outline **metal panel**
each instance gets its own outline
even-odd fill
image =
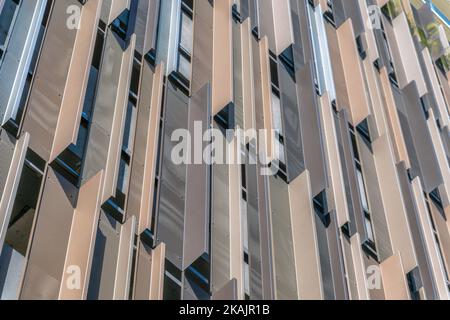
[[[287,173],[289,181],[293,181],[303,172],[305,167],[304,162],[302,137],[301,128],[299,108],[299,104],[302,103],[297,100],[297,87],[294,80],[283,65],[279,63],[279,80],[280,84],[283,119],[285,143],[287,156]]]
[[[232,0],[223,0],[214,2],[213,37],[212,82],[212,113],[215,115],[228,105],[233,99],[233,81],[232,62],[233,58],[232,49],[232,22],[231,9],[233,2]]]
[[[103,6],[102,8],[101,19],[108,25],[112,23],[123,11],[129,8],[130,4],[130,0],[104,0]]]
[[[194,23],[193,46],[192,75],[191,87],[192,92],[196,92],[206,84],[212,81],[213,41],[213,8],[210,0],[196,0],[194,4]]]
[[[133,297],[134,300],[161,300],[163,296],[163,292],[165,255],[165,244],[160,244],[154,251],[142,242],[139,242],[138,256],[137,259],[136,266],[135,289]]]
[[[77,189],[57,173],[53,169],[49,168],[47,173],[41,202],[37,212],[37,220],[33,238],[33,242],[30,251],[21,296],[22,299],[57,299],[62,279],[72,220],[77,196]]]
[[[159,206],[157,233],[157,243],[164,242],[166,245],[166,251],[167,259],[180,269],[182,268],[185,206],[186,182],[186,164],[176,165],[173,161],[171,156],[174,148],[179,143],[170,140],[174,131],[180,129],[187,129],[188,119],[188,98],[181,92],[168,85],[166,93],[165,110],[165,119],[164,138],[162,156],[161,180]]]
[[[300,124],[303,142],[303,152],[306,169],[310,172],[312,192],[314,197],[327,187],[326,171],[322,141],[321,125],[317,108],[318,102],[316,99],[314,87],[313,88],[312,64],[308,63],[297,72],[296,76],[298,88],[297,93],[297,100],[299,101],[300,115]]]
[[[135,35],[133,35],[125,51],[122,50],[122,40],[117,37],[112,31],[108,29],[105,47],[105,56],[101,68],[96,100],[94,108],[94,113],[91,127],[90,138],[88,143],[82,180],[83,184],[97,174],[100,170],[105,170],[105,180],[102,198],[103,202],[115,195],[118,175],[123,136],[126,109],[131,78],[131,73],[135,43]]]
[[[86,300],[88,291],[89,280],[99,218],[101,202],[101,195],[103,179],[103,171],[102,171],[85,184],[80,190],[76,208],[74,212],[65,262],[59,294],[59,300]],[[80,288],[71,288],[71,279],[74,275],[74,272],[79,272],[76,275],[80,276]],[[77,266],[78,270],[74,271],[73,266]]]
[[[184,225],[184,239],[183,270],[189,266],[199,258],[203,253],[208,252],[209,246],[209,180],[209,166],[202,160],[200,164],[195,161],[193,164],[187,166],[186,181],[187,186],[195,186],[195,188],[189,187],[186,190],[185,218]],[[189,131],[192,137],[198,139],[199,129],[201,129],[201,136],[208,128],[209,116],[211,105],[211,89],[208,84],[192,96],[189,107]],[[191,154],[198,160],[203,159],[203,150],[206,145],[204,142],[200,150],[196,139],[191,150]]]
[[[212,181],[213,185],[212,206],[211,237],[211,272],[212,292],[216,292],[230,280],[231,268],[230,262],[231,258],[230,247],[230,237],[229,204],[229,169],[227,165],[214,165]]]
[[[116,300],[128,300],[129,296],[130,289],[132,276],[132,267],[136,225],[136,217],[132,217],[121,227],[119,248],[117,264],[113,298]]]
[[[295,262],[293,242],[293,229],[290,208],[290,203],[288,185],[284,183],[281,179],[273,177],[269,177],[270,189],[271,217],[272,222],[273,244],[273,248],[275,271],[276,298],[282,300],[294,300],[298,299],[297,276],[295,268]]]
[[[81,9],[81,4],[75,0],[63,0],[55,2],[35,75],[30,95],[22,132],[29,132],[31,137],[30,142],[30,148],[45,160],[49,160],[59,116],[69,74],[68,72],[72,59],[73,50],[77,33],[77,30],[68,30],[66,25],[67,21],[66,11],[68,6],[75,5]]]
[[[87,87],[96,37],[98,21],[101,7],[102,0],[91,0],[82,7],[81,18],[72,53],[72,58],[67,73],[67,80],[60,108],[60,114],[54,134],[54,138],[49,161],[50,163],[57,157],[71,144],[76,144],[78,135],[78,131]]]
[[[312,198],[309,177],[309,173],[306,171],[289,185],[290,215],[292,222],[293,248],[297,281],[298,297],[303,300],[314,299],[323,299],[322,282],[320,271],[320,258],[318,252],[317,237],[314,218],[315,214],[312,207]]]
[[[157,27],[160,0],[149,0],[147,1],[139,1],[137,10],[135,31],[136,37],[136,51],[142,55],[146,55],[150,50],[155,48],[156,33]]]
[[[114,293],[118,259],[120,240],[121,225],[102,210],[100,216],[95,244],[89,282],[89,287],[87,297],[88,300],[110,300],[114,298]]]
[[[4,172],[0,172],[0,175],[6,177],[2,192],[0,192],[0,251],[3,246],[9,224],[13,207],[17,192],[25,160],[27,149],[28,151],[29,136],[28,134],[24,134],[17,143],[14,150],[11,161],[4,162],[2,158],[2,164],[10,164],[9,169]],[[0,143],[0,152],[6,155],[10,154],[10,150],[4,150],[5,143],[4,143],[3,138]]]
[[[35,1],[25,1],[21,3],[15,25],[12,32],[9,44],[0,68],[0,125],[4,125],[9,119],[16,117],[23,89],[25,85],[26,79],[31,63],[40,28],[40,24],[43,17],[47,1],[45,0],[39,0]]]
[[[217,292],[213,295],[212,299],[215,300],[237,300],[237,296],[238,292],[237,287],[237,283],[236,279],[232,279]]]

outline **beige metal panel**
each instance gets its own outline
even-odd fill
[[[157,248],[153,250],[146,245],[140,240],[138,250],[134,283],[134,291],[133,300],[162,300],[163,296],[163,291],[165,264],[165,252],[166,248],[164,243],[160,244]]]
[[[392,21],[392,25],[382,14],[383,23],[386,33],[395,68],[398,81],[401,89],[405,88],[410,82],[415,81],[416,82],[420,97],[427,93],[427,90],[425,82],[419,62],[417,54],[411,34],[408,22],[405,13],[401,13]]]
[[[149,300],[150,292],[151,273],[152,259],[152,249],[140,240],[138,244],[136,259],[136,268],[134,278],[134,285],[133,300]]]
[[[18,141],[15,147],[12,159],[7,173],[1,172],[2,175],[6,175],[6,179],[2,194],[0,194],[0,248],[3,248],[3,246],[8,228],[19,184],[22,171],[24,164],[29,142],[29,134],[25,133]]]
[[[74,5],[81,8],[81,4],[75,0],[61,0],[54,3],[44,42],[41,51],[30,94],[28,99],[28,103],[24,117],[22,132],[30,132],[30,148],[45,160],[49,160],[50,156],[59,115],[61,112],[61,105],[66,88],[68,76],[68,72],[72,59],[75,40],[77,34],[77,30],[69,30],[67,27],[67,16],[66,12],[69,5]]]
[[[251,19],[246,19],[241,25],[241,45],[242,53],[241,57],[242,61],[242,73],[243,95],[244,123],[244,129],[247,130],[256,128],[255,111],[255,96],[253,72],[254,65],[253,60],[251,32]],[[250,141],[245,141],[246,144]]]
[[[132,267],[135,235],[136,225],[136,217],[132,216],[121,228],[116,273],[114,288],[113,300],[128,300],[131,282],[132,273]]]
[[[232,60],[233,56],[232,45],[232,12],[231,8],[233,4],[233,0],[224,0],[214,2],[214,9],[213,36],[213,60],[212,83],[212,114],[216,115],[233,100],[233,77]]]
[[[439,188],[444,207],[450,206],[450,168],[447,156],[442,142],[440,133],[436,121],[433,110],[429,108],[429,117],[427,121],[428,127],[433,144],[439,166],[444,182]]]
[[[150,300],[163,300],[163,291],[165,263],[165,254],[166,248],[164,244],[160,244],[157,248],[153,250],[152,255],[152,260],[150,284]]]
[[[312,206],[312,200],[309,172],[305,171],[302,175],[290,183],[289,188],[290,212],[292,223],[292,231],[294,252],[296,275],[297,273],[297,287],[299,300],[312,300],[323,299],[322,282],[320,268],[320,261],[315,222],[315,213]]]
[[[329,200],[330,209],[334,209],[336,213],[338,226],[341,227],[350,220],[347,201],[345,194],[345,189],[339,147],[336,135],[336,130],[333,112],[329,98],[328,93],[325,93],[320,99],[321,106],[320,111],[321,121],[323,125],[324,141],[324,145],[327,155],[327,167],[328,177],[330,185]]]
[[[389,128],[394,150],[395,155],[396,159],[396,163],[404,162],[407,168],[411,166],[400,122],[392,90],[387,71],[384,66],[380,71],[380,80],[382,89],[383,97],[383,104],[385,111],[386,118]]]
[[[412,187],[414,195],[415,205],[419,214],[419,220],[424,242],[427,250],[432,271],[432,276],[435,282],[435,286],[439,299],[449,300],[450,296],[446,282],[446,277],[439,255],[439,250],[435,241],[435,236],[432,227],[432,223],[429,216],[424,197],[421,185],[420,178],[415,178],[412,183]]]
[[[404,268],[408,272],[417,267],[417,262],[405,208],[403,195],[401,191],[400,182],[398,177],[391,145],[386,135],[373,142],[373,151],[375,163],[377,170],[384,209],[385,214],[390,233],[391,240],[394,253],[401,252]]]
[[[294,36],[293,32],[291,15],[290,0],[270,0],[272,3],[274,26],[274,33],[276,46],[276,50],[275,54],[278,56],[294,42]]]
[[[62,100],[59,115],[58,122],[56,126],[50,157],[50,163],[54,160],[71,144],[76,144],[78,135],[79,126],[89,75],[97,32],[97,28],[102,2],[102,0],[90,0],[82,8],[80,22],[73,49],[70,65],[68,70],[67,81]]]
[[[406,275],[403,267],[401,255],[400,253],[397,253],[391,257],[380,264],[380,267],[382,275],[382,279],[385,296],[387,300],[410,300],[409,290],[406,281]]]
[[[367,277],[366,268],[364,262],[363,254],[361,248],[361,239],[359,234],[355,234],[350,240],[351,244],[350,246],[352,255],[351,253],[355,274],[355,279],[354,279],[356,286],[356,296],[358,300],[369,300],[370,298],[368,289],[367,284]]]
[[[351,116],[352,122],[355,126],[365,119],[366,119],[369,114],[369,109],[363,77],[359,54],[357,49],[351,20],[346,20],[337,31],[337,35],[339,46],[340,58],[343,70],[346,88],[345,87],[346,94],[348,97],[348,105],[341,103],[338,96],[338,106],[341,108],[348,108]],[[334,80],[337,82],[338,78]]]
[[[53,300],[58,298],[64,267],[70,232],[78,190],[69,182],[51,168],[49,168],[45,178],[45,184],[42,193],[42,199],[36,214],[37,220],[35,224],[30,251],[29,251],[27,268],[25,273],[21,295],[21,299],[49,299]]]
[[[128,101],[132,70],[135,44],[136,40],[134,33],[130,40],[128,47],[123,55],[120,71],[120,76],[116,94],[113,123],[109,138],[109,144],[108,155],[106,163],[102,199],[103,203],[116,194],[116,192],[122,146],[124,126]]]
[[[98,224],[101,204],[100,199],[103,180],[103,171],[102,171],[85,184],[80,190],[76,208],[74,212],[63,272],[59,295],[59,300],[86,300],[89,282],[92,259],[94,251],[95,241],[98,228]],[[79,277],[80,280],[79,287],[72,287],[76,282],[75,277]]]
[[[152,84],[152,93],[150,103],[150,110],[149,121],[146,138],[147,144],[146,146],[144,168],[143,176],[138,178],[142,180],[142,192],[139,213],[139,219],[138,230],[139,234],[151,228],[153,204],[154,183],[155,179],[160,125],[161,108],[162,104],[163,90],[164,64],[160,64],[156,68]],[[145,105],[141,105],[140,108],[145,108]]]

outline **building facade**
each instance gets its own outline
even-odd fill
[[[445,20],[428,1],[385,0],[0,0],[0,299],[95,299],[140,300],[178,299],[282,300],[450,299],[450,52]],[[264,132],[263,137],[236,132]],[[226,162],[216,158],[223,150]]]

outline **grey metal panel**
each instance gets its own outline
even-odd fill
[[[0,199],[3,194],[6,182],[13,157],[15,146],[15,139],[11,136],[4,130],[0,129]]]
[[[300,122],[302,134],[305,166],[310,173],[311,181],[312,195],[315,196],[327,187],[327,179],[325,169],[325,163],[322,138],[321,125],[318,112],[317,113],[318,104],[315,93],[312,71],[312,64],[308,63],[297,71],[296,77],[298,88],[297,93],[297,97],[300,107]]]
[[[356,137],[359,143],[359,152],[361,160],[363,173],[365,181],[367,194],[370,205],[370,211],[375,235],[375,239],[378,256],[381,262],[389,258],[394,254],[391,242],[383,201],[380,189],[380,185],[376,166],[374,160],[374,156],[369,148],[359,136]]]
[[[340,233],[341,231],[337,223],[337,219],[336,212],[334,211],[330,213],[330,224],[327,230],[328,246],[329,250],[330,262],[332,273],[333,278],[334,294],[336,300],[343,300],[348,299],[348,293],[346,283],[344,259],[343,255],[342,246],[340,240]]]
[[[139,241],[138,246],[138,255],[136,259],[135,283],[134,287],[134,291],[133,300],[148,300],[150,293],[151,274],[152,264],[152,252],[151,248],[141,241]]]
[[[297,287],[293,242],[292,225],[290,207],[290,203],[288,191],[288,185],[279,178],[269,177],[270,189],[270,194],[273,240],[273,252],[275,268],[276,273],[275,278],[277,299],[284,300],[298,299]]]
[[[213,50],[212,46],[213,42],[213,8],[209,0],[196,0],[194,6],[194,24],[193,47],[192,74],[191,88],[192,92],[195,92],[202,88],[206,83],[210,83],[212,80]]]
[[[149,0],[145,1],[139,1],[137,10],[135,31],[136,37],[136,51],[142,55],[146,55],[149,51],[151,49],[155,47],[155,42],[159,9],[159,0]]]
[[[0,259],[0,300],[16,300],[18,297],[18,289],[20,285],[22,278],[22,274],[26,264],[26,260],[24,256],[6,244],[1,252]]]
[[[58,299],[60,284],[64,270],[64,265],[74,210],[77,197],[77,189],[61,176],[49,167],[46,177],[41,203],[38,209],[36,226],[33,237],[33,242],[30,250],[28,263],[24,279],[21,297],[23,299]]]
[[[202,161],[202,164],[187,165],[186,182],[187,187],[186,192],[185,212],[184,231],[184,239],[183,270],[188,267],[200,257],[203,253],[208,252],[209,242],[209,225],[208,221],[209,211],[209,166]],[[189,130],[191,137],[195,137],[195,122],[201,122],[202,132],[206,132],[208,128],[211,105],[211,85],[207,85],[192,95],[189,107]],[[195,147],[197,142],[195,140],[191,151],[193,156],[196,152]],[[207,147],[204,142],[203,147]]]
[[[406,117],[407,122],[401,120],[402,130],[405,136],[410,136],[411,141],[406,141],[408,153],[412,162],[412,166],[420,173],[422,183],[425,192],[429,193],[443,183],[443,179],[440,171],[439,166],[424,113],[423,113],[419,95],[416,83],[412,82],[402,90],[403,104],[397,103],[400,119]],[[415,157],[410,153],[415,153],[418,162],[414,164],[413,160]]]
[[[172,134],[175,130],[182,129],[187,129],[188,117],[188,99],[185,95],[168,84],[166,93],[165,110],[164,140],[163,144],[160,194],[158,216],[157,239],[157,243],[164,242],[166,245],[166,253],[167,259],[180,269],[182,268],[185,206],[186,174],[186,164],[176,165],[172,160],[171,155],[173,148],[179,143],[170,141]]]
[[[73,5],[77,6],[81,8],[81,4],[76,0],[61,0],[55,2],[37,68],[29,99],[27,110],[24,121],[23,132],[29,132],[31,137],[30,144],[30,148],[45,160],[49,159],[59,115],[71,61],[73,48],[77,32],[76,30],[68,30],[66,25],[67,21],[67,7]]]
[[[17,141],[12,158],[11,159],[7,159],[5,164],[10,166],[6,172],[0,172],[0,175],[5,175],[5,181],[2,183],[0,193],[0,251],[3,246],[4,242],[11,218],[16,197],[23,169],[29,142],[29,135],[25,134]],[[0,152],[4,151],[7,156],[11,153],[8,149],[8,145],[6,145],[7,150],[2,150],[5,145],[4,141],[0,139]]]
[[[304,163],[303,148],[301,128],[299,108],[299,102],[297,99],[297,88],[294,80],[290,75],[284,66],[280,63],[279,68],[279,80],[280,84],[283,119],[285,144],[287,156],[286,161],[288,181],[292,181],[304,171]]]
[[[229,281],[230,269],[230,233],[229,210],[229,169],[227,165],[214,165],[213,170],[213,176],[212,180],[213,186],[212,220],[211,231],[211,256],[212,292],[216,292]]]
[[[101,66],[96,99],[94,107],[89,139],[86,154],[86,158],[83,170],[82,179],[83,184],[88,181],[103,169],[106,169],[107,165],[108,157],[117,156],[111,154],[111,142],[113,131],[121,130],[118,128],[114,128],[114,125],[119,126],[123,125],[123,120],[116,124],[114,120],[122,115],[124,106],[119,100],[118,91],[121,90],[120,83],[124,80],[120,77],[127,77],[128,73],[122,74],[123,64],[128,63],[125,59],[125,54],[123,50],[123,41],[116,36],[110,29],[107,30],[103,61]],[[116,141],[112,142],[121,145],[120,141]],[[106,172],[106,176],[110,176],[111,172]]]
[[[129,7],[130,0],[104,0],[103,2],[101,16],[100,18],[108,25],[112,23],[121,13]]]
[[[327,231],[327,227],[317,214],[315,216],[315,222],[318,242],[318,246],[320,261],[320,266],[322,278],[324,297],[325,300],[334,300],[335,298],[333,278],[333,271],[331,266],[330,255],[329,256],[330,249],[328,245]]]
[[[365,22],[362,17],[361,12],[360,4],[359,0],[340,0],[343,4],[345,15],[344,20],[351,19],[354,31],[355,37],[365,32]]]
[[[232,279],[217,292],[213,295],[212,299],[215,300],[237,300],[238,294],[237,285],[237,281],[236,279]]]
[[[414,204],[413,192],[411,186],[407,172],[407,170],[404,162],[402,162],[397,165],[397,170],[398,174],[407,214],[407,217],[415,250],[421,278],[427,298],[430,299],[437,299],[437,293],[435,292],[432,275],[432,272],[429,264],[428,257],[425,245],[423,241],[423,237],[419,222],[418,212]]]
[[[341,161],[345,190],[349,212],[351,234],[358,232],[360,235],[361,239],[366,239],[366,233],[362,215],[363,211],[361,201],[359,197],[359,192],[357,188],[356,168],[349,134],[349,126],[348,128],[349,120],[346,110],[342,110],[335,117],[337,136]]]
[[[234,95],[235,117],[235,121],[237,126],[244,129],[244,113],[243,96],[242,61],[242,48],[241,41],[242,43],[241,30],[241,24],[234,22],[232,27],[233,31],[233,87]]]
[[[47,0],[39,0],[37,1],[23,1],[20,7],[15,25],[12,32],[9,44],[2,63],[0,65],[0,124],[3,125],[11,118],[15,118],[25,83],[32,59],[35,45],[40,31],[40,26],[46,5]]]
[[[127,217],[134,216],[139,217],[140,208],[142,197],[142,191],[143,187],[142,182],[142,178],[144,175],[145,162],[146,158],[147,138],[148,129],[150,118],[150,113],[153,82],[153,72],[150,65],[144,60],[142,65],[141,86],[138,109],[134,149],[131,167],[131,174],[126,213]]]
[[[94,299],[107,300],[111,300],[114,296],[115,279],[120,239],[120,235],[121,225],[113,219],[107,214],[102,211],[99,220],[91,271],[87,298],[90,300]]]
[[[261,262],[262,258],[261,249],[260,228],[259,219],[258,194],[258,168],[256,164],[251,164],[248,158],[246,168],[247,194],[247,206],[248,246],[249,256],[250,278],[250,296],[255,299],[258,300],[263,298],[262,277],[262,269]],[[254,140],[250,144],[250,150],[252,159],[255,159]]]

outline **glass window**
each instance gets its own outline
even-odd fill
[[[181,18],[181,26],[180,45],[186,52],[190,54],[192,53],[193,39],[193,34],[192,36],[193,28],[193,22],[191,18],[186,12],[182,11]]]
[[[281,104],[280,98],[279,97],[276,93],[272,91],[272,108],[273,122],[274,130],[275,130],[281,135],[283,134],[282,125]]]
[[[364,211],[366,212],[370,212],[367,198],[365,188],[364,179],[361,171],[358,167],[356,171],[357,177],[358,187],[359,189],[362,206]]]
[[[6,44],[9,35],[12,28],[14,19],[16,14],[16,11],[19,5],[19,0],[6,0],[4,4],[3,8],[0,14],[0,49],[2,49]]]
[[[180,54],[178,64],[178,71],[186,80],[190,79],[191,75],[191,66],[190,62],[185,56]]]

